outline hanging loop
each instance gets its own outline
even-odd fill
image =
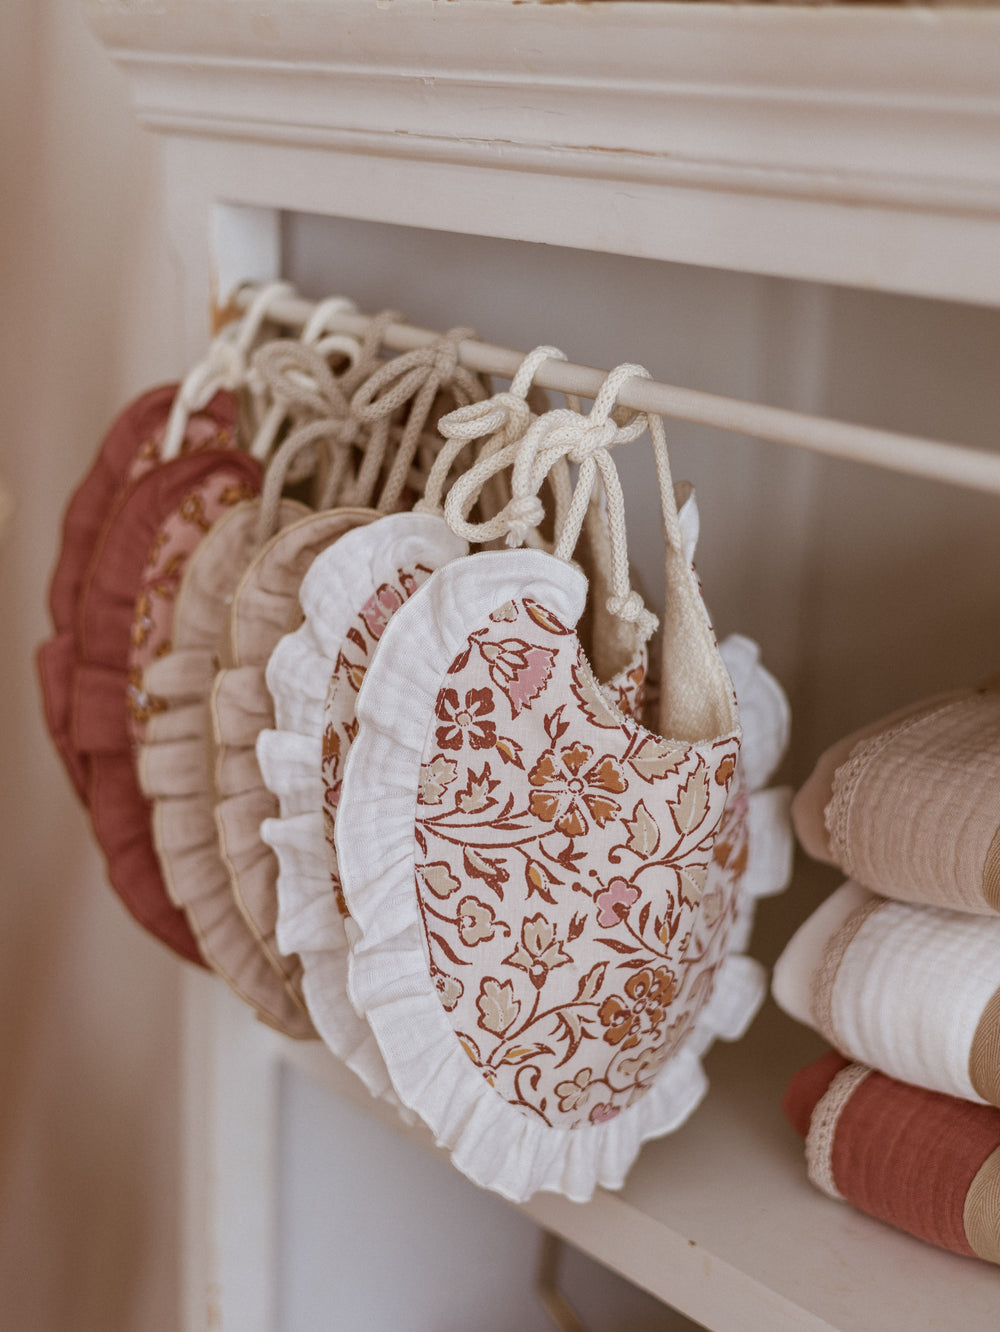
[[[388,362],[375,371],[351,398],[351,411],[359,420],[376,425],[359,478],[359,490],[372,490],[388,448],[391,417],[406,404],[410,403],[407,419],[395,449],[395,455],[377,504],[379,511],[390,512],[396,508],[405,487],[436,397],[443,390],[448,390],[460,406],[479,400],[486,396],[481,378],[459,365],[459,343],[474,334],[471,329],[460,327],[451,330],[430,346],[407,353]]]
[[[262,345],[254,355],[254,368],[272,404],[250,448],[251,455],[263,462],[269,455],[281,427],[289,415],[294,420],[323,420],[322,438],[342,452],[353,442],[358,426],[351,420],[349,400],[319,349],[292,339],[279,339]],[[314,448],[308,456],[299,452],[298,465],[287,470],[287,481],[294,483],[316,471],[316,452]],[[338,478],[343,468],[337,468]]]
[[[271,307],[277,301],[296,293],[291,283],[274,282],[257,289],[243,317],[225,328],[211,343],[205,357],[187,375],[175,395],[167,425],[161,456],[163,461],[171,460],[180,455],[188,420],[193,413],[204,408],[220,389],[235,392],[247,384],[250,371],[248,356]]]
[[[289,338],[263,344],[254,355],[254,366],[272,398],[291,413],[344,417],[350,413],[349,399],[325,359],[318,349]]]
[[[481,383],[474,374],[458,364],[458,343],[473,335],[473,330],[463,327],[450,330],[433,344],[400,355],[380,366],[357,390],[352,399],[352,410],[359,419],[372,422],[391,415],[414,397],[427,382],[433,380],[437,387],[459,385],[466,395],[465,402],[475,401],[482,397]]]
[[[572,558],[585,517],[593,502],[595,483],[599,480],[605,496],[611,551],[611,594],[607,603],[610,613],[634,626],[637,636],[644,641],[654,633],[658,622],[630,585],[624,499],[611,450],[619,444],[636,439],[648,428],[652,431],[660,487],[670,487],[663,501],[665,530],[671,543],[676,519],[662,420],[617,407],[617,395],[622,385],[637,376],[649,377],[644,367],[627,364],[614,368],[604,381],[589,414],[570,407],[553,409],[534,419],[520,438],[491,456],[484,457],[450,489],[444,512],[454,531],[476,542],[503,536],[509,546],[520,546],[544,513],[538,493],[545,478],[572,462],[580,467],[577,481],[558,527],[554,555],[567,561]],[[511,499],[493,521],[471,524],[466,518],[486,479],[504,466],[512,466]]]
[[[275,452],[267,469],[261,496],[257,532],[257,545],[258,551],[276,531],[278,515],[283,491],[286,484],[313,474],[316,469],[318,447],[324,443],[336,445],[342,442],[340,437],[344,423],[340,420],[328,418],[303,422],[293,429]]]
[[[534,417],[527,399],[540,364],[549,359],[567,359],[558,348],[540,345],[527,354],[512,379],[510,389],[496,393],[489,398],[457,408],[440,419],[437,428],[444,440],[427,481],[423,499],[415,506],[419,512],[443,513],[442,492],[452,467],[466,445],[480,438],[487,439],[477,462],[468,474],[476,496],[469,501],[469,509],[488,480],[499,475],[509,463],[504,451],[524,434]],[[528,526],[537,526],[544,516],[535,505],[528,517]],[[473,473],[483,463],[482,480]],[[467,509],[462,512],[462,522],[468,513]]]

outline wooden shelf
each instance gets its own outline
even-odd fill
[[[1000,1273],[986,1264],[945,1253],[894,1230],[820,1194],[806,1181],[803,1146],[784,1119],[779,1106],[788,1075],[815,1048],[809,1038],[770,1005],[745,1040],[734,1046],[718,1045],[708,1059],[712,1087],[705,1102],[680,1132],[645,1147],[620,1194],[601,1192],[584,1207],[552,1195],[538,1195],[522,1209],[528,1216],[715,1332],[918,1332],[995,1332],[1000,1314]],[[287,1043],[287,1064],[378,1115],[389,1128],[436,1152],[427,1131],[406,1127],[389,1107],[374,1105],[361,1083],[320,1048]]]

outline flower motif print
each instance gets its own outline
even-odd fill
[[[492,940],[496,929],[496,920],[492,908],[475,897],[470,895],[462,899],[458,905],[458,929],[461,940],[468,947],[472,947],[481,942]]]
[[[588,664],[582,660],[573,668],[571,689],[588,720],[594,725],[603,729],[615,729],[620,725],[621,717],[617,697],[610,699],[598,682]]]
[[[646,663],[639,656],[616,678],[614,691],[596,681],[576,638],[540,603],[517,598],[498,607],[466,640],[441,684],[421,760],[415,823],[415,886],[432,978],[455,1036],[489,1088],[532,1120],[582,1131],[609,1122],[644,1094],[657,1071],[689,1030],[725,954],[723,932],[734,916],[729,902],[712,898],[703,929],[698,904],[708,875],[723,871],[712,852],[736,769],[736,737],[694,745],[645,732],[622,705],[640,695]],[[721,853],[727,865],[740,863],[742,843],[733,824]],[[704,963],[693,948],[713,950]]]
[[[659,1028],[675,992],[676,979],[667,967],[642,968],[634,973],[626,980],[624,987],[626,999],[616,995],[607,996],[598,1011],[598,1017],[605,1029],[604,1040],[625,1050],[638,1046],[643,1027],[649,1032]]]
[[[532,983],[537,989],[542,987],[550,970],[569,963],[573,960],[563,949],[556,936],[555,927],[540,914],[523,921],[520,941],[512,953],[504,959],[505,963],[527,972]]]
[[[555,651],[549,648],[531,645],[522,639],[511,638],[497,642],[476,640],[479,652],[488,666],[489,676],[507,698],[510,704],[512,717],[515,717],[541,694],[551,677]]]
[[[618,996],[608,996],[601,1005],[598,1011],[598,1018],[605,1028],[604,1039],[608,1044],[621,1045],[622,1049],[629,1049],[639,1044],[639,1016]]]
[[[616,877],[609,882],[607,889],[595,897],[598,908],[598,924],[603,927],[610,928],[620,923],[627,916],[629,909],[640,898],[639,890],[630,885],[622,877]]]
[[[590,1085],[593,1072],[592,1068],[586,1067],[578,1070],[573,1079],[556,1084],[555,1093],[559,1101],[559,1108],[564,1114],[573,1112],[584,1107],[592,1094]]]
[[[363,606],[360,615],[366,629],[372,641],[379,641],[391,616],[404,603],[404,596],[388,582],[381,585]]]
[[[719,766],[714,775],[714,779],[717,784],[722,785],[728,784],[731,780],[735,771],[736,761],[735,756],[728,756]]]
[[[464,991],[462,983],[457,979],[438,972],[433,975],[433,982],[439,998],[446,1011],[450,1011],[455,1008]]]
[[[460,701],[457,691],[449,688],[442,691],[437,703],[436,715],[442,723],[435,731],[436,744],[442,749],[459,751],[467,740],[473,749],[491,748],[496,743],[496,728],[494,722],[486,719],[494,710],[493,696],[488,688],[474,689],[466,692],[464,702]]]
[[[418,789],[418,802],[427,805],[439,805],[447,788],[457,775],[457,763],[438,754],[430,763],[421,766]]]
[[[203,532],[207,532],[211,524],[206,514],[204,498],[199,492],[193,491],[183,498],[180,508],[180,513],[184,521],[193,525]]]
[[[639,1086],[647,1086],[664,1062],[666,1051],[660,1050],[642,1049],[635,1055],[621,1059],[618,1065],[618,1070],[625,1078]]]
[[[487,1031],[496,1034],[503,1034],[516,1022],[522,1004],[514,998],[512,983],[508,982],[501,983],[496,978],[488,977],[483,980],[477,1002],[479,1013],[479,1025]]]
[[[595,1105],[590,1114],[590,1122],[597,1125],[607,1123],[616,1118],[620,1112],[620,1107],[602,1103]]]
[[[658,1026],[662,1021],[666,1010],[673,998],[676,986],[676,978],[667,967],[658,967],[654,969],[643,969],[634,973],[625,983],[625,990],[633,1005],[633,1011],[637,1014],[645,1014],[650,1026]]]
[[[135,609],[131,629],[131,643],[134,648],[142,648],[148,640],[154,627],[154,621],[152,616],[151,597],[149,590],[142,590],[136,598]]]
[[[492,779],[489,763],[485,763],[481,772],[469,771],[467,785],[455,795],[456,806],[465,814],[475,814],[497,804],[493,793],[499,785],[499,781]]]
[[[166,710],[167,704],[166,700],[149,692],[144,688],[142,673],[134,668],[128,671],[128,682],[126,688],[126,700],[130,717],[133,722],[141,724],[149,721],[151,717]]]
[[[236,470],[224,466],[187,493],[178,506],[164,521],[151,540],[132,610],[128,666],[129,686],[126,696],[127,718],[132,739],[138,744],[144,738],[145,724],[151,716],[164,710],[167,702],[145,691],[142,674],[148,665],[170,651],[175,597],[188,561],[206,533],[226,510],[256,493]]]
[[[591,764],[593,750],[586,745],[574,743],[558,750],[553,749],[543,753],[529,773],[529,782],[534,789],[530,798],[530,812],[570,838],[583,836],[589,828],[584,809],[599,827],[603,827],[620,812],[620,804],[612,797],[625,791],[626,783],[620,766],[614,758],[606,754]]]
[[[342,778],[349,751],[357,735],[356,696],[362,684],[370,658],[391,614],[429,577],[432,569],[418,563],[413,570],[397,569],[393,579],[385,583],[366,601],[347,630],[342,648],[337,653],[324,707],[321,770],[324,788],[323,821],[332,884],[341,916],[349,916],[340,881],[335,838],[335,824],[342,786]],[[417,803],[438,804],[458,772],[455,764],[439,754],[421,766]],[[447,866],[430,865],[425,868],[425,883],[431,890],[445,896],[459,888],[459,881],[451,879]],[[459,1001],[463,986],[436,986],[446,1008],[453,1008]]]

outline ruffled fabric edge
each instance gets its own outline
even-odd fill
[[[217,673],[210,702],[214,747],[212,774],[215,801],[213,809],[220,854],[228,872],[232,897],[262,949],[304,1003],[301,960],[294,954],[285,956],[276,940],[278,865],[272,849],[260,838],[261,823],[280,814],[278,800],[263,782],[254,746],[261,731],[274,727],[273,704],[264,679],[264,664],[225,667]]]
[[[348,993],[376,1036],[401,1101],[420,1115],[462,1174],[518,1203],[539,1191],[559,1192],[574,1201],[587,1202],[596,1186],[619,1189],[643,1142],[676,1130],[699,1104],[709,1086],[699,1057],[718,1035],[735,1038],[745,1029],[767,991],[764,969],[751,959],[733,955],[727,960],[689,1041],[667,1062],[644,1097],[607,1123],[574,1130],[546,1128],[530,1120],[489,1088],[465,1055],[431,981],[414,891],[413,812],[427,728],[441,681],[472,629],[509,597],[522,596],[529,577],[533,592],[564,624],[576,624],[587,595],[586,579],[578,570],[533,551],[521,551],[507,583],[493,577],[485,599],[474,595],[475,578],[435,577],[390,621],[358,698],[359,733],[347,761],[335,836],[343,886],[353,921]],[[746,897],[778,889],[791,857],[791,828],[779,826],[787,801],[750,799],[750,831],[760,850],[746,868]],[[751,731],[762,748],[767,737],[776,763],[781,747],[773,734],[780,720],[772,679],[763,670],[754,644],[741,639],[734,648],[753,715]],[[753,773],[760,780],[767,767],[762,760]]]
[[[246,569],[233,595],[227,638],[223,646],[223,662],[232,665],[260,664],[262,669],[278,640],[297,626],[289,611],[298,607],[301,584],[315,559],[323,550],[355,528],[365,526],[383,516],[371,508],[345,506],[337,509],[311,513],[284,527],[271,538]],[[259,648],[262,638],[271,640],[266,654],[262,658]]]
[[[167,710],[150,717],[136,763],[141,787],[152,805],[152,833],[165,885],[173,902],[184,911],[204,959],[262,1022],[294,1038],[305,1039],[316,1036],[302,1002],[260,947],[231,893],[229,874],[220,852],[213,810],[215,792],[210,773],[208,701],[215,675],[215,650],[226,623],[229,602],[256,544],[259,500],[241,503],[214,523],[188,561],[174,606],[173,649],[145,669],[145,689],[166,701]],[[296,521],[305,510],[299,503],[283,501],[277,518],[280,524]]]
[[[266,678],[275,705],[275,729],[260,732],[255,750],[265,785],[278,798],[281,815],[261,824],[261,839],[274,850],[278,861],[278,918],[275,937],[282,953],[298,953],[303,965],[302,987],[314,1025],[328,1048],[359,1076],[372,1094],[398,1104],[377,1041],[349,1000],[347,992],[348,935],[331,884],[323,816],[324,794],[321,769],[325,703],[336,660],[349,628],[367,599],[398,569],[424,562],[435,568],[467,552],[467,543],[454,536],[441,518],[409,513],[387,516],[374,523],[349,530],[316,556],[303,580],[299,598],[306,617],[299,629],[281,639],[267,663]]]
[[[794,851],[790,813],[791,787],[763,788],[781,761],[790,733],[790,710],[782,688],[761,662],[759,646],[743,635],[731,635],[720,644],[720,651],[735,687],[744,736],[740,760],[747,787],[747,863],[735,886],[735,916],[726,941],[726,957],[718,972],[711,996],[695,1022],[687,1047],[702,1058],[716,1040],[738,1041],[751,1025],[768,993],[768,971],[761,963],[747,955],[758,899],[784,891],[791,879]]]
[[[259,485],[260,464],[235,450],[211,449],[156,466],[120,496],[104,528],[81,586],[76,625],[77,655],[71,706],[72,741],[88,766],[87,801],[94,833],[104,855],[111,885],[138,921],[186,960],[205,965],[186,917],[169,899],[153,844],[149,804],[139,787],[127,721],[126,700],[131,624],[138,584],[151,544],[166,517],[180,504],[188,490],[199,485],[219,466],[241,473],[249,484]]]
[[[46,723],[78,797],[87,803],[88,765],[75,746],[71,734],[71,704],[76,647],[73,628],[76,606],[91,557],[120,489],[126,484],[129,465],[155,421],[165,424],[177,385],[168,385],[146,392],[121,412],[105,435],[95,460],[70,497],[63,516],[61,547],[50,581],[48,602],[55,633],[38,647],[36,659]]]
[[[308,513],[278,530],[249,563],[233,592],[226,632],[220,642],[221,665],[215,676],[208,703],[211,717],[210,766],[215,795],[214,815],[220,855],[228,873],[232,898],[259,947],[290,989],[299,1007],[309,1011],[302,986],[304,968],[297,954],[284,955],[276,939],[278,859],[259,835],[262,822],[280,813],[276,797],[265,787],[254,748],[260,731],[274,727],[273,703],[264,678],[267,660],[280,638],[295,627],[300,613],[298,597],[303,578],[317,555],[351,528],[367,524],[380,516],[374,509],[346,508]]]
[[[77,643],[74,628],[77,605],[95,548],[121,493],[128,487],[130,471],[146,447],[162,437],[178,385],[173,383],[151,388],[130,403],[113,421],[91,466],[70,497],[64,513],[59,554],[50,581],[48,601],[54,634],[37,649],[36,662],[46,724],[76,792],[85,805],[88,800],[89,766],[73,742],[71,708]],[[211,421],[221,435],[234,432],[236,420],[236,402],[230,393],[220,391],[198,416]]]

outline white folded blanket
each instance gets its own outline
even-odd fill
[[[905,1082],[972,1100],[1000,1105],[1000,920],[934,907],[885,900],[855,882],[847,881],[814,912],[795,934],[775,966],[772,988],[776,1001],[791,1016],[820,1032],[843,1054]]]

